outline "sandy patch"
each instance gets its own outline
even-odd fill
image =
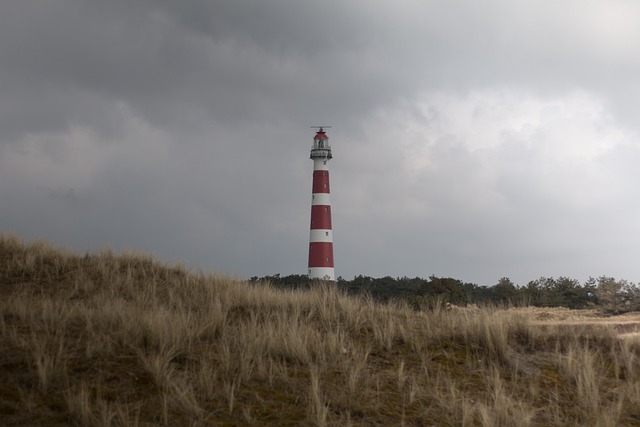
[[[612,316],[607,316],[602,314],[596,309],[574,310],[560,307],[556,308],[527,307],[516,309],[531,318],[534,325],[547,325],[551,326],[559,325],[568,327],[575,326],[605,326],[613,328],[621,338],[630,339],[640,337],[640,312],[633,312]]]

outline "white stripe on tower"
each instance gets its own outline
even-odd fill
[[[314,161],[312,193],[311,215],[308,272],[309,278],[330,281],[335,281],[335,274],[333,252],[333,237],[332,228],[328,162],[332,157],[331,148],[328,142],[328,137],[321,126],[314,138],[310,158]]]

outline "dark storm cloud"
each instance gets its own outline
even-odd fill
[[[331,112],[336,117],[356,117],[385,102],[414,96],[416,91],[440,86],[464,91],[474,86],[507,83],[533,84],[548,90],[569,86],[590,86],[600,91],[620,74],[630,76],[637,68],[636,44],[626,42],[628,52],[619,46],[626,35],[604,30],[595,4],[536,2],[514,5],[494,1],[479,5],[456,0],[446,6],[432,2],[402,2],[392,7],[377,2],[328,2],[308,4],[290,1],[262,2],[249,1],[183,2],[81,2],[69,1],[28,3],[14,1],[3,4],[2,25],[3,83],[33,96],[47,89],[61,92],[62,111],[81,112],[85,103],[73,106],[73,100],[64,98],[71,91],[127,103],[136,113],[159,124],[170,119],[193,127],[203,120],[227,122],[244,118],[271,120],[293,113],[296,120]],[[35,110],[31,123],[66,122],[52,117],[42,118]],[[631,102],[626,86],[614,91],[620,102]],[[613,14],[625,13],[612,6]],[[29,116],[23,107],[21,117]]]
[[[95,109],[96,99],[126,103],[135,113],[159,125],[167,121],[193,127],[206,120],[222,122],[265,119],[272,120],[302,109],[315,114],[332,106],[362,106],[376,96],[375,83],[381,83],[379,73],[356,48],[360,45],[350,14],[332,14],[329,7],[303,6],[296,2],[281,2],[270,5],[252,2],[191,2],[187,4],[171,2],[89,2],[62,1],[38,3],[10,2],[3,6],[0,51],[4,59],[1,71],[8,103],[16,108],[2,116],[18,115],[22,120],[55,130],[65,126],[88,106]],[[45,102],[59,103],[57,115],[39,113],[56,109],[46,104],[38,108],[38,96],[45,93]],[[353,93],[342,102],[335,102],[348,88]]]

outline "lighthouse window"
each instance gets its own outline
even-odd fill
[[[329,236],[329,232],[328,231],[324,233],[326,234],[324,235]]]
[[[329,257],[326,257],[326,261],[328,264],[329,260]]]
[[[324,184],[324,188],[327,188],[327,184]]]

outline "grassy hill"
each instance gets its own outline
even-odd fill
[[[637,341],[620,339],[611,327],[587,325],[556,327],[534,323],[524,310],[492,308],[414,311],[405,306],[381,305],[365,298],[348,297],[327,285],[307,291],[283,291],[222,276],[188,272],[180,266],[169,266],[137,254],[115,255],[109,251],[83,256],[49,247],[44,241],[27,244],[12,236],[0,235],[0,423],[4,425],[118,425],[155,425],[392,426],[457,426],[640,425],[640,346]]]

